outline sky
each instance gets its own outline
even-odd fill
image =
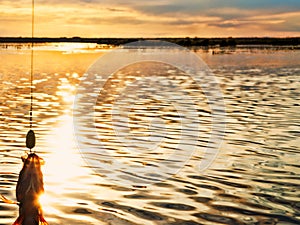
[[[300,0],[35,0],[35,37],[71,37],[75,36],[86,37],[288,37],[300,36]],[[31,0],[0,0],[0,37],[15,36],[31,36]]]

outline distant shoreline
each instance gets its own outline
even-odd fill
[[[73,37],[69,38],[65,37],[56,38],[36,37],[32,39],[31,37],[0,37],[0,43],[57,43],[62,42],[69,43],[73,42],[84,43],[92,43],[112,45],[116,46],[136,41],[143,40],[160,40],[175,43],[179,45],[186,46],[200,46],[205,47],[214,46],[227,47],[241,45],[260,45],[283,46],[300,46],[300,37],[273,38],[262,37],[248,38],[210,38],[197,38],[199,37],[192,38],[186,37],[188,38],[89,38]]]

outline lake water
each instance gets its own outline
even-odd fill
[[[77,89],[84,80],[85,73],[96,60],[111,49],[71,44],[39,45],[34,52],[34,87],[33,128],[37,136],[36,153],[45,160],[44,171],[45,193],[41,200],[46,220],[50,225],[69,224],[111,224],[115,225],[138,224],[152,225],[241,224],[300,224],[300,113],[300,51],[291,49],[253,48],[194,50],[210,68],[217,79],[224,99],[226,114],[226,126],[225,135],[216,158],[207,170],[199,172],[199,162],[204,159],[204,151],[212,131],[211,111],[205,95],[199,86],[188,75],[174,67],[156,62],[150,62],[131,65],[121,69],[106,82],[101,93],[97,93],[93,125],[96,135],[88,125],[81,133],[89,145],[99,148],[96,154],[91,152],[82,157],[74,131],[73,114],[73,104]],[[25,135],[29,129],[30,87],[30,49],[26,46],[1,45],[0,50],[0,118],[0,193],[11,199],[15,199],[15,189],[22,163],[21,156],[25,154]],[[148,185],[127,185],[119,181],[139,176],[125,171],[124,176],[113,176],[118,172],[109,170],[111,163],[108,154],[120,164],[133,167],[146,166],[151,174],[168,154],[178,150],[180,144],[182,158],[186,157],[186,150],[194,149],[182,166],[180,159],[166,161],[171,168],[181,164],[179,172],[165,180],[161,180]],[[0,225],[12,224],[18,215],[18,206],[0,203]],[[183,126],[184,116],[180,110],[197,110],[197,129],[190,124]],[[179,100],[188,95],[195,104],[193,109],[188,102],[181,102],[181,108],[176,108],[175,99]],[[105,168],[93,168],[92,160],[101,161]],[[128,106],[127,112],[115,110],[115,106]],[[87,97],[96,94],[87,92]],[[170,100],[165,96],[176,96]],[[104,145],[98,146],[99,140]],[[182,135],[186,131],[189,135]]]

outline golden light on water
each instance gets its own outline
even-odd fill
[[[50,196],[46,194],[42,194],[41,196],[40,194],[39,200],[42,207],[44,211],[48,214],[56,214],[61,212],[50,205],[51,201],[51,197]]]
[[[99,221],[86,215],[77,214],[69,215],[62,213],[67,209],[74,210],[74,206],[78,205],[78,202],[83,201],[80,196],[87,196],[90,194],[98,192],[97,187],[91,189],[91,184],[93,184],[101,182],[101,178],[97,176],[91,176],[92,171],[87,167],[78,150],[76,145],[76,141],[73,134],[73,119],[71,115],[65,114],[59,118],[59,122],[55,126],[55,127],[47,136],[45,140],[47,144],[46,151],[50,153],[45,156],[45,165],[43,166],[44,178],[44,183],[45,193],[40,196],[40,202],[42,206],[46,220],[50,223],[51,222],[58,223],[62,219],[74,219],[80,221],[87,221],[92,224],[97,224]],[[48,221],[46,217],[56,217],[52,221]],[[63,217],[59,216],[63,214],[65,215]],[[99,192],[98,196],[102,196]],[[74,197],[70,199],[70,195]]]
[[[65,103],[73,103],[74,97],[74,93],[76,90],[75,86],[69,83],[68,79],[64,78],[61,78],[61,85],[56,88],[58,88],[58,92],[57,90],[56,95],[62,97]]]
[[[46,214],[58,215],[60,211],[57,207],[57,205],[71,205],[75,202],[68,202],[67,194],[68,194],[70,190],[75,190],[86,191],[85,183],[79,182],[80,177],[87,177],[90,172],[89,170],[83,167],[84,163],[76,147],[76,144],[74,140],[73,133],[72,119],[71,115],[64,115],[59,118],[59,122],[51,132],[46,136],[45,142],[48,146],[46,147],[50,153],[45,156],[45,164],[43,168],[44,174],[44,181],[45,193],[40,198],[41,203],[45,213]]]
[[[297,219],[297,210],[290,206],[299,200],[295,188],[299,183],[296,175],[299,170],[296,151],[299,141],[296,123],[299,119],[297,96],[299,84],[299,52],[283,50],[237,49],[230,49],[223,54],[219,48],[214,56],[211,50],[198,50],[202,58],[217,71],[222,89],[227,97],[226,104],[228,116],[226,121],[228,130],[213,168],[206,175],[200,176],[196,166],[203,158],[200,151],[205,144],[211,128],[209,110],[199,110],[202,134],[199,138],[199,154],[192,158],[174,178],[148,187],[126,187],[113,182],[116,172],[105,168],[98,172],[85,163],[85,159],[81,157],[74,134],[74,128],[72,114],[72,104],[78,83],[87,69],[102,53],[82,53],[66,54],[62,51],[35,51],[35,63],[34,122],[33,127],[37,137],[35,152],[46,161],[42,168],[45,192],[40,199],[46,221],[51,225],[64,224],[80,225],[85,224],[171,224],[190,224],[196,223],[211,224],[213,219],[218,222],[230,221],[234,223],[271,223],[277,221],[282,224]],[[24,154],[24,139],[28,126],[29,75],[23,70],[28,70],[28,48],[23,49],[1,49],[1,56],[5,64],[0,68],[0,72],[3,76],[1,99],[1,157],[0,168],[1,194],[10,199],[15,200],[16,183],[22,166],[20,156]],[[151,154],[150,158],[135,157],[139,152],[122,151],[119,141],[113,137],[110,108],[110,99],[107,103],[98,98],[95,124],[99,136],[91,136],[89,127],[85,127],[83,135],[96,146],[95,138],[106,141],[106,145],[114,151],[107,152],[99,146],[97,154],[104,160],[105,154],[112,152],[115,156],[116,161],[122,163],[125,158],[132,159],[129,163],[151,165],[152,161],[164,159],[158,154]],[[149,101],[134,101],[137,111],[131,110],[128,117],[142,126],[131,126],[134,135],[143,140],[147,138],[139,135],[148,130],[146,117],[154,115],[153,110],[142,115],[142,107],[149,110]],[[175,110],[162,103],[150,102],[159,110],[164,110],[160,117],[172,122],[170,128],[171,136],[159,150],[163,153],[171,150],[172,145],[177,139],[177,135]],[[0,224],[12,224],[18,215],[18,206],[0,202]],[[174,81],[191,91],[192,96],[201,100],[197,87],[174,73]],[[152,83],[137,81],[146,86],[139,94],[144,99],[152,93]],[[118,94],[118,82],[128,81],[113,79],[107,90]],[[190,146],[191,136],[182,141]],[[135,145],[140,139],[134,138],[130,144]],[[128,101],[133,98],[131,94],[126,96]],[[121,129],[125,123],[116,123]],[[131,86],[129,81],[125,86]],[[131,81],[132,73],[128,80]]]
[[[75,85],[65,78],[61,78],[56,90],[56,95],[60,100],[60,104],[64,105],[63,115],[59,116],[56,121],[46,133],[42,140],[38,140],[37,144],[41,144],[44,152],[43,156],[45,163],[42,169],[44,177],[44,194],[40,196],[40,202],[42,206],[45,218],[50,223],[58,223],[63,219],[74,219],[80,221],[87,221],[91,224],[97,224],[100,222],[88,215],[80,214],[72,214],[68,215],[65,213],[67,210],[74,211],[79,204],[88,204],[95,208],[99,208],[93,200],[88,201],[83,199],[89,198],[93,199],[98,198],[103,199],[108,195],[113,199],[117,199],[121,197],[117,194],[105,187],[99,187],[97,184],[106,182],[99,176],[95,175],[94,171],[87,165],[81,155],[77,145],[76,138],[74,135],[74,129],[72,113],[72,105],[75,97],[76,89]],[[76,78],[80,77],[77,73],[67,74],[68,77]],[[47,120],[43,123],[48,124]],[[50,221],[46,218],[52,218]]]
[[[79,53],[85,50],[89,50],[98,48],[96,43],[54,43],[52,44],[51,44],[47,47],[50,48],[67,53]]]

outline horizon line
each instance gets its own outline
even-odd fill
[[[150,38],[156,39],[160,38],[165,39],[163,38],[176,39],[180,39],[189,38],[194,39],[198,38],[203,39],[208,39],[229,38],[237,39],[248,38],[246,39],[254,38],[252,39],[259,38],[270,38],[283,39],[296,38],[300,38],[300,36],[218,36],[205,37],[197,36],[163,36],[143,37],[138,36],[124,37],[110,37],[106,36],[100,37],[92,37],[72,36],[47,36],[37,36],[33,37],[29,36],[0,36],[0,38],[20,38],[20,39],[24,38],[29,39],[27,38],[34,39],[40,39],[44,38],[55,39],[74,39],[78,38],[85,39],[152,39]]]

